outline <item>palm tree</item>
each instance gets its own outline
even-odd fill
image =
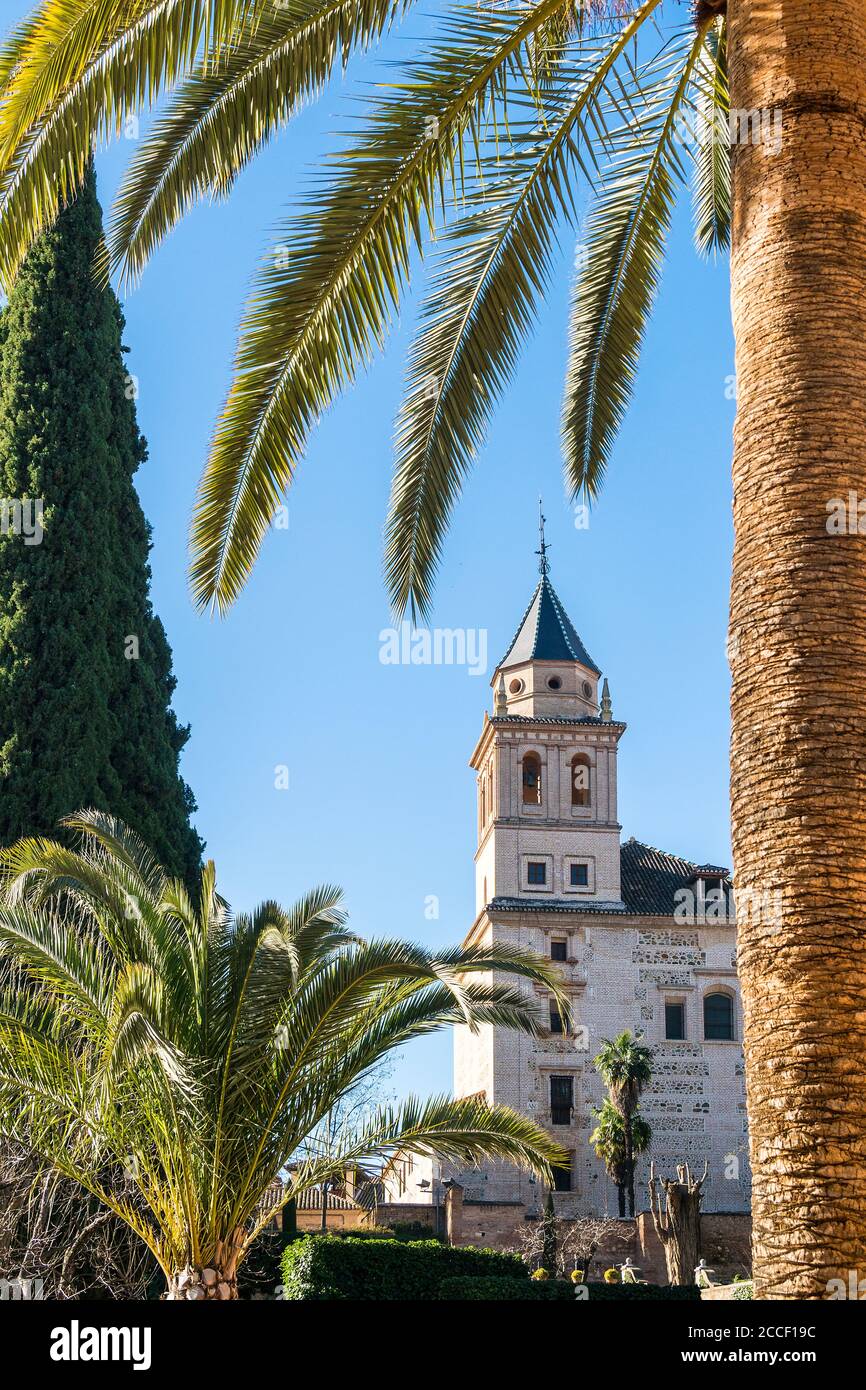
[[[277,1208],[263,1200],[294,1160],[277,1206],[361,1163],[399,1151],[471,1163],[489,1156],[530,1168],[546,1180],[563,1153],[541,1129],[505,1107],[442,1097],[379,1107],[325,1154],[308,1140],[345,1090],[394,1048],[451,1023],[495,1023],[537,1034],[541,1027],[515,984],[491,981],[492,971],[557,987],[552,967],[527,953],[491,947],[429,953],[417,946],[391,941],[362,941],[349,934],[335,888],[316,888],[288,912],[268,901],[250,915],[234,915],[217,892],[213,863],[205,865],[195,906],[180,881],[168,879],[132,831],[104,814],[87,810],[63,824],[81,840],[78,848],[44,840],[23,840],[0,855],[4,886],[0,912],[0,949],[20,979],[0,997],[0,1127],[119,1216],[149,1248],[165,1273],[171,1298],[235,1298],[238,1267]]]
[[[604,1164],[608,1175],[617,1187],[619,1218],[626,1218],[626,1195],[628,1181],[623,1118],[610,1099],[606,1096],[601,1107],[595,1110],[597,1126],[588,1139],[597,1156]],[[632,1114],[630,1127],[632,1156],[633,1160],[648,1150],[651,1139],[651,1127],[636,1109]]]
[[[602,1047],[593,1062],[608,1089],[611,1105],[620,1117],[622,1128],[623,1162],[623,1182],[628,1195],[628,1215],[633,1217],[635,1213],[634,1178],[635,1143],[634,1120],[642,1092],[652,1075],[652,1050],[639,1043],[629,1031],[625,1030],[613,1040],[604,1039]]]
[[[866,784],[858,755],[866,734],[866,683],[858,675],[866,642],[866,594],[861,553],[866,491],[866,349],[860,324],[866,288],[866,169],[860,115],[866,105],[866,22],[856,7],[797,0],[695,0],[692,17],[654,43],[671,1],[536,0],[478,8],[443,1],[440,28],[368,106],[369,118],[275,238],[278,253],[261,266],[242,327],[235,372],[201,486],[194,525],[193,578],[198,601],[226,608],[244,585],[281,492],[290,483],[316,420],[380,347],[407,287],[414,252],[437,230],[439,247],[400,410],[386,559],[395,606],[426,614],[451,510],[548,289],[559,239],[578,239],[562,428],[568,492],[596,496],[631,392],[676,193],[692,178],[697,246],[705,254],[730,248],[738,404],[733,459],[735,540],[731,602],[733,855],[741,911],[738,929],[753,1189],[754,1270],[758,1297],[824,1297],[828,1279],[866,1264],[866,945],[855,907],[866,875]],[[134,281],[159,242],[198,198],[227,196],[240,170],[343,61],[369,46],[410,7],[411,0],[146,0],[44,1],[0,53],[0,279],[8,285],[28,244],[82,182],[95,140],[119,130],[131,113],[174,88],[172,99],[131,163],[110,227],[106,263]],[[581,174],[592,174],[598,196],[584,228],[575,224]],[[842,535],[831,535],[827,512],[847,516]]]

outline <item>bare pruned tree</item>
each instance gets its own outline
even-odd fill
[[[654,1165],[650,1165],[649,1186],[650,1203],[654,1226],[664,1249],[669,1283],[673,1285],[685,1285],[694,1283],[694,1271],[699,1262],[701,1250],[700,1213],[703,1186],[708,1174],[708,1163],[699,1179],[693,1178],[687,1162],[677,1166],[677,1179],[656,1179]]]
[[[82,1188],[42,1164],[21,1144],[4,1137],[0,1142],[0,1279],[37,1287],[43,1299],[142,1299],[158,1273],[156,1263],[143,1243],[116,1216],[85,1193]],[[126,1184],[122,1173],[117,1181]]]
[[[600,1249],[627,1243],[631,1238],[632,1232],[629,1224],[610,1217],[580,1216],[575,1218],[559,1219],[556,1224],[556,1268],[548,1272],[566,1277],[575,1269],[583,1271],[584,1279],[589,1281],[594,1258]],[[543,1219],[525,1223],[518,1233],[516,1250],[532,1268],[544,1267],[545,1227]]]

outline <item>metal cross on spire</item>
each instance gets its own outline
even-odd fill
[[[542,576],[546,576],[549,571],[549,561],[547,557],[547,552],[550,547],[546,544],[544,529],[546,519],[543,513],[542,506],[542,498],[539,496],[539,536],[540,540],[539,549],[535,552],[539,557],[539,572]]]

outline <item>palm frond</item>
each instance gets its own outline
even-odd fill
[[[645,326],[657,287],[677,181],[685,181],[684,167],[677,139],[677,119],[686,103],[711,19],[696,28],[686,27],[644,68],[633,73],[633,102],[639,114],[621,132],[621,148],[603,179],[602,190],[591,211],[582,242],[582,265],[575,277],[572,296],[569,357],[562,411],[562,435],[567,489],[573,498],[582,493],[590,500],[597,494],[610,452],[630,396]]]
[[[58,1002],[62,1001],[70,1010],[70,1026],[74,1018],[88,1025],[107,1016],[112,983],[111,963],[105,951],[92,939],[69,932],[66,924],[51,912],[38,912],[26,904],[11,905],[0,902],[0,957],[10,958]]]
[[[400,1105],[380,1107],[359,1133],[344,1138],[337,1153],[301,1166],[293,1177],[292,1196],[344,1171],[347,1165],[400,1154],[436,1156],[456,1163],[470,1165],[489,1159],[516,1164],[551,1182],[551,1164],[567,1162],[567,1156],[562,1147],[532,1121],[505,1106],[491,1105],[477,1098],[455,1099],[442,1096],[423,1101],[411,1096]]]
[[[549,66],[541,113],[533,96],[509,100],[507,151],[494,146],[486,156],[466,214],[447,234],[446,250],[422,310],[422,328],[410,351],[407,386],[396,427],[396,458],[386,535],[386,580],[397,613],[410,604],[413,614],[429,612],[433,580],[450,514],[468,470],[483,443],[490,414],[511,378],[521,347],[533,329],[538,303],[549,286],[558,221],[571,224],[574,212],[574,176],[581,170],[590,180],[598,146],[604,148],[606,132],[601,96],[616,103],[616,64],[658,5],[659,0],[647,0],[613,38],[583,40],[546,59]]]
[[[693,215],[696,248],[703,254],[726,250],[730,239],[731,197],[731,170],[728,131],[729,107],[725,22],[720,20],[707,31],[705,46],[695,70],[697,147],[693,180]]]
[[[484,123],[502,100],[509,76],[536,28],[569,0],[538,0],[534,5],[499,11],[459,10],[428,59],[413,65],[391,99],[378,101],[365,133],[333,167],[324,189],[296,220],[277,233],[282,250],[261,269],[243,322],[234,376],[199,492],[193,525],[192,587],[196,603],[224,610],[236,598],[246,580],[282,492],[291,481],[313,423],[366,364],[383,341],[406,284],[413,252],[423,248],[424,226],[433,227],[447,186],[460,183],[464,145],[480,146]]]
[[[256,15],[238,34],[226,54],[206,58],[182,86],[130,165],[115,201],[108,238],[111,265],[121,268],[125,281],[136,280],[158,244],[196,201],[204,196],[226,197],[242,169],[305,102],[317,96],[339,62],[345,65],[353,51],[367,49],[414,0],[283,0],[271,11]]]
[[[200,49],[225,42],[233,30],[262,5],[262,0],[44,0],[36,22],[19,38],[0,98],[0,282],[8,289],[27,250],[38,235],[74,197],[87,172],[95,144],[121,131],[127,116],[147,106],[195,65]]]

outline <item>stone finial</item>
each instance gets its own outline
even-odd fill
[[[497,685],[495,693],[494,714],[497,716],[504,716],[507,711],[507,701],[504,674],[500,673],[499,681]]]
[[[612,708],[609,687],[607,678],[605,677],[602,688],[601,711],[601,718],[603,721],[610,722],[612,718]]]

